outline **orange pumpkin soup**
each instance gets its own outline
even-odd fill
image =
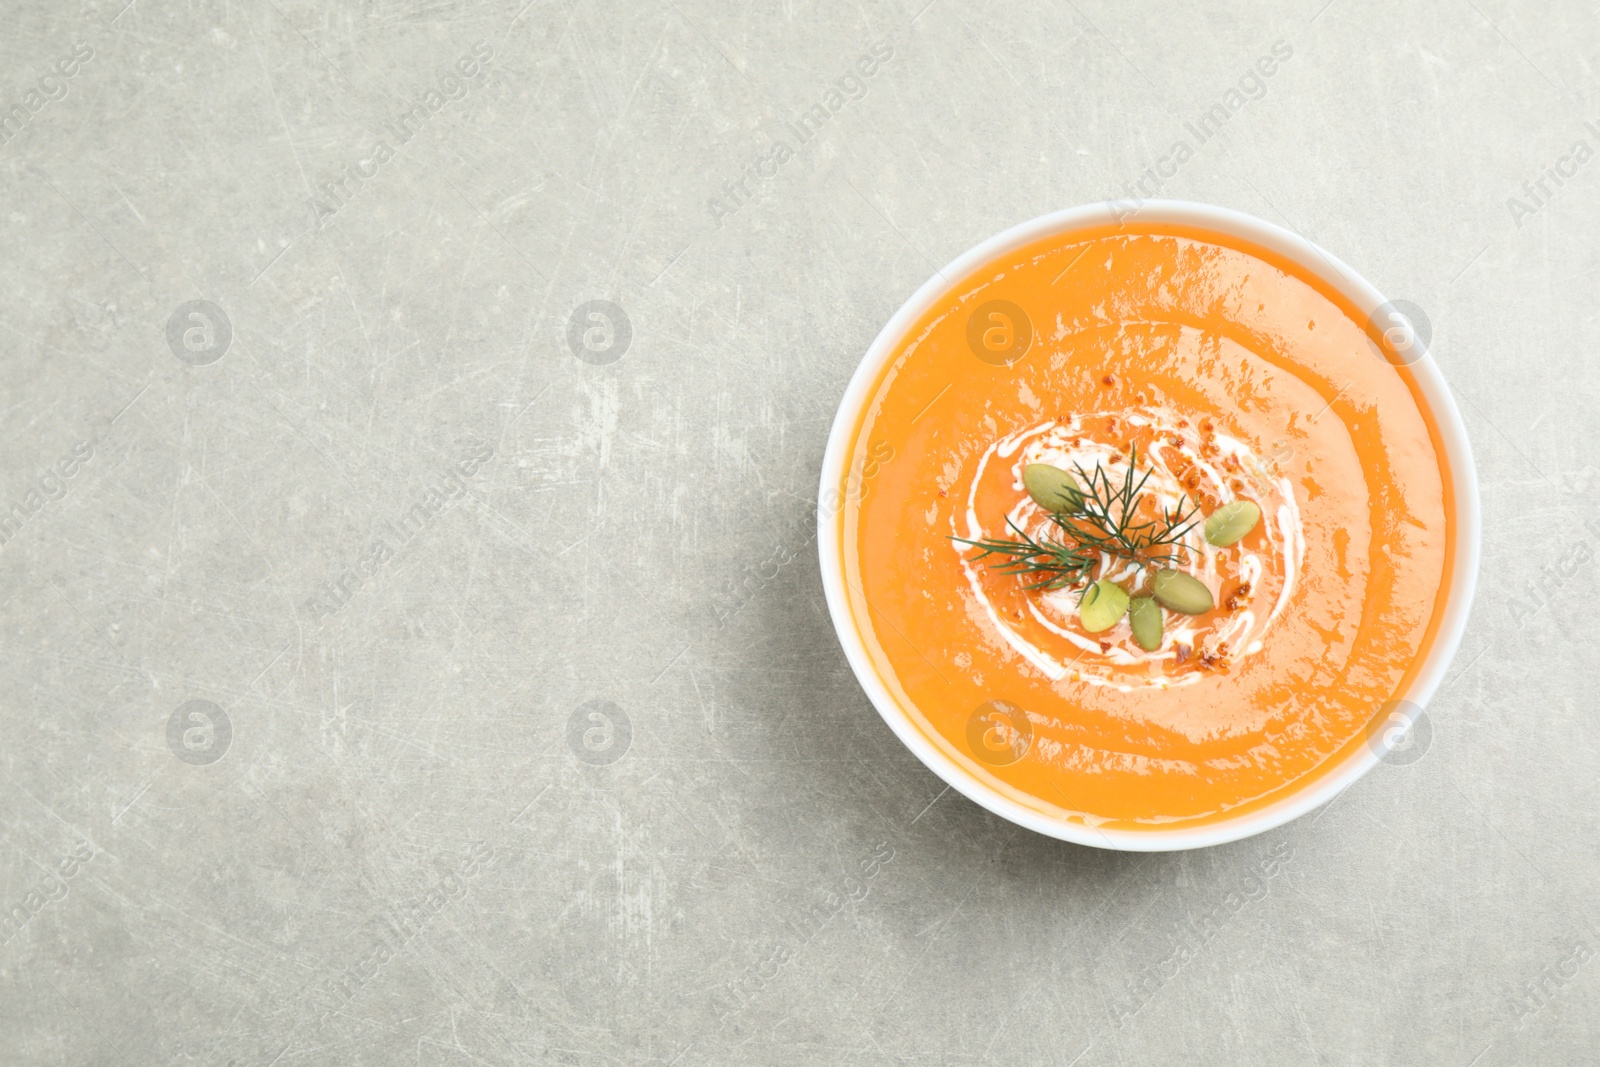
[[[956,763],[1031,809],[1091,826],[1138,829],[1202,823],[1268,804],[1323,774],[1358,745],[1379,707],[1403,690],[1436,629],[1452,547],[1450,487],[1435,427],[1419,403],[1410,373],[1340,294],[1294,263],[1235,238],[1165,223],[1061,233],[1000,257],[953,285],[900,341],[873,388],[855,432],[839,516],[851,616],[889,693]],[[1130,507],[1119,529],[1170,538],[1144,551],[1122,550],[1053,515],[1028,472],[1070,471],[1080,509],[1092,483]],[[1082,570],[1017,571],[980,547],[997,542],[1063,545]],[[1177,572],[1197,602],[1161,596],[1161,571]],[[1213,533],[1244,512],[1233,533]]]

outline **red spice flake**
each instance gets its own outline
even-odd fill
[[[1206,435],[1214,435],[1214,425],[1210,419],[1205,419],[1200,423],[1200,428]]]
[[[1110,462],[1114,464],[1122,462],[1124,457],[1119,453],[1114,453],[1110,458]]]
[[[1112,647],[1110,643],[1102,640],[1098,642],[1102,653],[1108,653]]]
[[[1118,421],[1116,417],[1110,417],[1107,421],[1107,427],[1108,431],[1115,432],[1118,427]]]
[[[1177,425],[1181,428],[1188,428],[1189,424],[1188,420],[1184,419],[1180,419]]]
[[[1176,660],[1177,664],[1182,664],[1186,662],[1191,654],[1191,646],[1180,643],[1175,646]]]
[[[1115,385],[1115,379],[1113,375],[1107,373],[1101,380],[1102,386],[1110,387]]]
[[[946,497],[948,493],[944,490],[939,490],[937,494],[941,497]]]
[[[1241,583],[1229,596],[1224,604],[1230,612],[1237,612],[1248,600],[1252,590],[1251,583]]]

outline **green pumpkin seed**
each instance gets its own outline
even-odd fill
[[[1098,633],[1110,629],[1121,619],[1128,609],[1129,597],[1121,587],[1108,580],[1101,579],[1086,590],[1079,604],[1079,618],[1084,628],[1091,633]]]
[[[1163,627],[1162,612],[1155,600],[1149,597],[1135,597],[1130,601],[1129,617],[1135,642],[1142,650],[1153,651],[1159,649],[1162,643]]]
[[[1155,600],[1168,609],[1188,615],[1197,615],[1213,609],[1215,603],[1211,592],[1202,582],[1188,574],[1174,569],[1158,570],[1153,579],[1153,593]]]
[[[1216,547],[1227,547],[1236,543],[1253,529],[1260,520],[1261,514],[1259,506],[1253,502],[1245,500],[1235,500],[1223,505],[1205,521],[1204,536],[1207,542]]]
[[[1034,463],[1025,466],[1023,472],[1023,482],[1028,493],[1037,505],[1053,514],[1076,508],[1082,500],[1082,493],[1076,481],[1069,472],[1048,464]]]

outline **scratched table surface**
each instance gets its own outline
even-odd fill
[[[28,0],[8,4],[0,41],[0,731],[0,1061],[9,1064],[1361,1064],[1494,1065],[1592,1063],[1600,1046],[1595,689],[1596,289],[1600,260],[1600,21],[1583,2],[1303,0],[1142,9],[1107,1],[823,0],[739,11],[707,0],[577,2]],[[843,387],[881,324],[936,269],[993,232],[1075,203],[1160,197],[1232,206],[1305,234],[1412,308],[1462,408],[1482,477],[1486,544],[1478,600],[1450,676],[1405,750],[1320,811],[1262,837],[1190,854],[1124,855],[1070,846],[1015,828],[948,790],[895,740],[852,679],[825,610],[813,533],[820,455]]]

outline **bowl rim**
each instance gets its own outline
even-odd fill
[[[1122,222],[1133,216],[1140,221],[1194,226],[1241,238],[1289,259],[1328,284],[1370,315],[1387,300],[1372,284],[1337,257],[1295,232],[1237,210],[1191,200],[1100,201],[1050,212],[1006,229],[970,248],[924,282],[879,331],[847,385],[831,427],[821,467],[817,502],[818,548],[828,612],[852,670],[874,707],[903,744],[945,783],[985,809],[1013,823],[1050,837],[1092,847],[1139,852],[1200,848],[1237,841],[1281,826],[1331,801],[1382,760],[1372,745],[1357,746],[1341,765],[1274,802],[1233,817],[1175,829],[1110,829],[1059,820],[1025,807],[967,771],[925,737],[880,679],[854,622],[845,593],[842,534],[836,498],[856,425],[878,375],[907,331],[941,297],[982,264],[1052,234]],[[1446,606],[1432,645],[1406,691],[1395,695],[1423,709],[1438,690],[1460,645],[1474,597],[1481,547],[1481,515],[1478,482],[1470,444],[1459,409],[1430,352],[1408,364],[1438,431],[1454,490],[1456,547]]]

